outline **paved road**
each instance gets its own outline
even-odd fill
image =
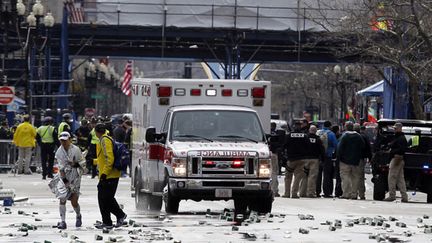
[[[11,207],[11,214],[5,214],[5,207],[0,207],[0,242],[42,242],[46,240],[54,242],[71,242],[70,236],[75,235],[80,240],[87,242],[95,242],[95,235],[99,234],[103,236],[104,243],[110,237],[122,236],[127,242],[148,242],[145,240],[159,238],[169,242],[176,240],[183,242],[248,242],[243,233],[255,234],[257,238],[256,242],[377,242],[369,237],[369,233],[386,233],[401,240],[409,240],[413,242],[432,242],[432,234],[423,234],[424,229],[417,226],[417,219],[426,214],[432,217],[432,205],[424,203],[426,199],[424,194],[418,193],[409,199],[413,202],[404,204],[399,200],[391,203],[383,202],[335,199],[294,199],[276,198],[274,203],[273,218],[261,217],[261,223],[252,223],[247,226],[240,226],[238,231],[232,231],[232,222],[228,222],[219,218],[225,208],[233,208],[233,201],[201,202],[181,202],[179,215],[163,218],[156,214],[146,214],[135,210],[134,201],[130,196],[129,186],[131,181],[127,178],[121,179],[117,196],[118,200],[124,207],[129,219],[136,221],[136,226],[142,227],[123,227],[106,234],[92,226],[100,217],[97,201],[96,180],[88,177],[83,177],[80,201],[83,218],[83,227],[78,229],[74,227],[75,215],[71,206],[67,204],[67,221],[69,228],[63,232],[51,227],[59,221],[58,202],[51,193],[47,186],[48,181],[41,181],[40,175],[22,176],[15,176],[7,174],[0,174],[4,188],[15,188],[17,197],[29,197],[28,202],[20,202]],[[380,226],[360,225],[356,224],[352,227],[346,227],[347,222],[364,217],[375,218],[379,215],[387,219],[392,216],[399,220],[395,222],[385,221],[390,224],[390,230]],[[343,228],[330,231],[328,225],[322,225],[326,220],[330,221],[341,220]],[[18,231],[19,226],[23,223],[36,225],[38,229],[28,231],[28,235]],[[314,220],[300,220],[297,214],[309,214],[314,216]],[[309,234],[299,234],[299,227],[309,230]],[[396,222],[402,222],[406,224],[407,228],[396,227]],[[432,219],[424,219],[424,223],[432,226]],[[408,231],[414,234],[410,238],[403,234]],[[211,215],[206,215],[207,210],[211,211]],[[368,198],[372,198],[369,191]],[[17,212],[23,211],[24,215]],[[368,190],[372,185],[368,184]],[[283,190],[283,185],[279,188]]]

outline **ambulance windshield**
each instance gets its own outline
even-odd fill
[[[182,141],[187,140],[217,141],[256,142],[265,142],[265,137],[258,117],[254,112],[240,111],[222,111],[195,110],[191,111],[178,111],[173,114],[170,136],[170,140],[178,140]]]

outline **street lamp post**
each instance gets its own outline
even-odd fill
[[[36,26],[36,18],[32,11],[26,18],[26,19],[28,26],[28,34],[27,45],[25,50],[26,54],[26,70],[25,91],[25,98],[27,106],[27,113],[31,116],[32,105],[32,101],[31,96],[32,88],[30,82],[33,76],[32,71],[33,62],[32,64],[33,50],[33,42],[30,38],[31,32]]]
[[[340,81],[341,67],[340,65],[335,65],[333,69],[333,71],[336,75],[336,83],[340,85],[341,89],[341,94],[340,92],[341,97],[340,108],[341,113],[340,117],[340,121],[343,121],[344,119],[345,109],[344,105],[345,106],[344,102],[345,98],[345,88],[343,82]]]
[[[341,79],[340,76],[342,73],[342,69],[340,65],[335,65],[333,69],[333,71],[336,75],[336,80],[340,87],[341,93],[340,91],[341,99],[341,104],[340,108],[341,112],[341,116],[340,117],[341,121],[344,121],[346,113],[347,113],[347,106],[346,89],[346,85],[347,83],[345,79],[348,79],[350,75],[352,70],[352,66],[351,65],[347,65],[344,69],[343,77]]]
[[[47,80],[51,80],[51,30],[54,25],[55,21],[53,16],[52,16],[51,12],[48,12],[46,16],[44,17],[43,21],[45,28],[46,32],[46,36],[45,57],[45,77]],[[47,103],[52,105],[51,99],[47,98],[43,98],[45,99],[44,105],[45,103],[45,107],[47,107]],[[51,83],[48,83],[48,94],[51,94]],[[51,102],[47,102],[48,99]]]

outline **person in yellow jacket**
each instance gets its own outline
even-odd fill
[[[98,190],[98,202],[100,211],[102,218],[102,224],[94,226],[99,229],[108,228],[112,228],[113,224],[111,218],[111,213],[115,215],[117,219],[116,227],[122,226],[127,216],[119,206],[115,198],[115,195],[121,173],[122,172],[113,167],[114,163],[114,148],[113,139],[109,137],[104,124],[97,124],[95,127],[96,136],[99,138],[99,142],[96,146],[97,159],[96,157],[99,173],[99,182],[97,186]]]
[[[32,150],[35,146],[36,136],[36,130],[30,123],[30,118],[27,114],[23,118],[24,122],[19,125],[14,133],[13,142],[18,148],[17,174],[21,174],[23,173],[28,174],[32,174],[30,169],[30,165]]]

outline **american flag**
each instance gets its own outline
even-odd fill
[[[84,14],[83,1],[81,0],[69,0],[65,2],[65,5],[68,11],[69,15],[69,22],[73,24],[82,23],[84,22]]]
[[[121,89],[124,94],[130,96],[131,94],[131,84],[130,82],[132,78],[132,61],[128,61],[125,67],[125,69],[124,78],[121,84]]]

